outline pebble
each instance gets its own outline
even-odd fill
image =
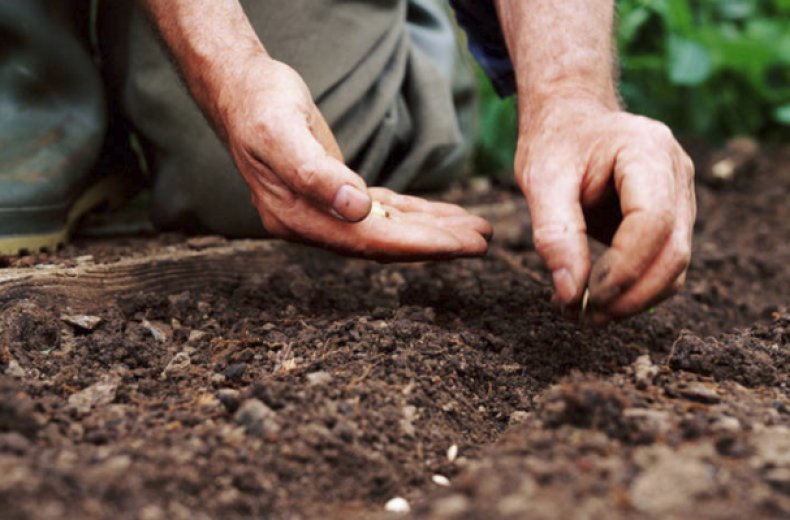
[[[740,421],[736,418],[729,416],[721,416],[713,425],[714,431],[725,432],[736,432],[740,431],[741,427]]]
[[[306,376],[307,381],[310,386],[317,386],[327,384],[332,381],[332,376],[329,372],[323,371],[315,371],[317,372],[308,373]]]
[[[87,414],[92,408],[110,403],[115,400],[119,380],[115,378],[108,378],[71,395],[68,399],[69,407],[81,414]]]
[[[633,419],[643,423],[653,432],[657,434],[663,434],[668,432],[671,427],[671,417],[669,412],[645,408],[627,408],[623,410],[623,417],[629,419]]]
[[[170,328],[166,325],[162,323],[156,321],[152,322],[144,318],[141,323],[141,324],[152,336],[155,340],[161,342],[165,342],[171,337],[171,333]]]
[[[521,410],[516,410],[509,416],[508,426],[512,426],[523,423],[529,420],[532,414],[529,412]]]
[[[384,507],[387,512],[402,514],[409,513],[411,509],[409,504],[407,500],[401,497],[395,497],[386,502]]]
[[[19,364],[15,359],[10,359],[10,360],[4,374],[20,379],[24,379],[27,374],[25,370]]]
[[[246,371],[247,363],[235,363],[237,364],[232,364],[227,367],[224,373],[226,379],[231,380],[241,379]]]
[[[243,426],[248,434],[269,437],[276,436],[280,429],[276,419],[276,413],[259,400],[254,398],[245,400],[237,410],[234,416],[235,422],[241,426]]]
[[[654,381],[659,372],[659,368],[653,364],[649,355],[641,355],[636,359],[632,365],[634,376],[635,385],[640,389],[644,389],[651,385]]]
[[[207,335],[207,333],[206,332],[201,330],[194,329],[190,331],[188,338],[188,342],[194,342],[198,341]]]
[[[83,331],[94,331],[102,321],[101,317],[89,315],[63,315],[59,318],[64,322],[77,328]]]
[[[240,402],[240,392],[237,390],[229,388],[222,388],[217,393],[217,397],[219,401],[223,404],[228,412],[233,413],[239,408]]]
[[[688,399],[708,404],[714,404],[720,402],[721,399],[714,390],[700,383],[696,383],[679,389],[679,394]]]
[[[451,485],[450,480],[446,477],[442,475],[438,474],[436,474],[432,476],[432,480],[434,484],[444,487],[448,487]]]
[[[176,354],[169,362],[160,375],[160,379],[164,380],[171,375],[183,374],[189,371],[191,364],[191,360],[188,353],[183,351]]]
[[[400,427],[404,435],[410,436],[414,436],[416,432],[413,421],[416,417],[417,411],[416,407],[412,405],[405,405],[402,410],[403,416],[399,422],[400,423]]]

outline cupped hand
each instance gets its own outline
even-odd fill
[[[242,75],[219,95],[220,130],[238,167],[250,189],[253,201],[268,232],[279,238],[316,245],[343,254],[385,261],[444,259],[485,254],[492,231],[488,222],[455,205],[432,202],[379,188],[368,189],[363,179],[346,166],[334,136],[315,104],[306,85],[298,74],[288,66],[263,55],[251,58]],[[371,213],[372,201],[380,203],[387,215]]]
[[[535,247],[552,273],[556,304],[577,311],[585,289],[589,287],[589,304],[586,321],[597,326],[643,311],[675,293],[683,285],[690,260],[692,233],[696,212],[693,178],[693,164],[666,126],[658,122],[584,100],[566,99],[545,105],[522,124],[516,161],[516,176],[530,207]],[[587,234],[610,246],[592,267]]]

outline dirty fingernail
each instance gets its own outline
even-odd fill
[[[368,195],[356,188],[350,185],[343,185],[336,193],[332,206],[335,213],[344,219],[354,222],[364,219],[370,213],[372,201]]]
[[[600,307],[600,306],[604,306],[609,303],[622,293],[623,288],[620,286],[614,285],[616,286],[598,286],[590,292],[590,303]]]
[[[577,287],[569,270],[565,268],[556,269],[552,274],[552,278],[556,293],[560,301],[567,304],[571,302],[575,296],[577,291]]]

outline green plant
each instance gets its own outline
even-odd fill
[[[679,136],[702,136],[714,144],[733,135],[751,135],[764,140],[788,140],[790,136],[790,0],[619,0],[617,4],[618,18],[616,36],[621,68],[620,91],[627,109],[667,122]],[[497,172],[512,168],[513,141],[517,126],[513,101],[499,101],[481,74],[481,137],[478,147],[478,172]]]
[[[790,109],[790,0],[621,0],[618,4],[619,21],[617,39],[622,71],[621,92],[628,109],[666,121],[681,135],[700,135],[714,141],[734,135],[744,134],[767,138],[788,132]]]

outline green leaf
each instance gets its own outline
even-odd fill
[[[638,33],[641,27],[649,20],[651,13],[649,10],[643,7],[638,7],[630,11],[621,15],[618,28],[618,38],[621,44],[626,45],[632,41]]]
[[[774,117],[776,121],[782,124],[790,126],[790,104],[786,104],[776,108],[774,112]]]
[[[709,77],[713,70],[713,63],[710,55],[706,48],[696,41],[673,35],[670,35],[668,41],[668,70],[670,80],[673,84],[685,86],[693,86],[701,84]]]
[[[690,6],[688,0],[666,0],[666,4],[665,19],[671,30],[685,36],[689,36],[693,31],[693,18]]]
[[[718,0],[717,4],[719,15],[726,19],[739,20],[745,19],[755,14],[756,4],[755,0]]]

